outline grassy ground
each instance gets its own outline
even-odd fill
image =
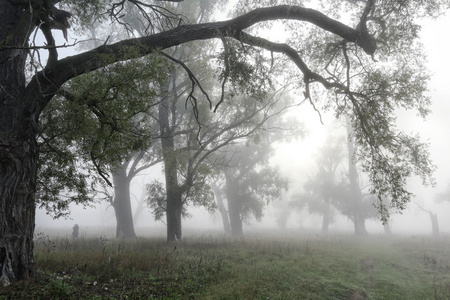
[[[344,235],[331,237],[311,236],[299,238],[254,236],[243,239],[232,239],[223,237],[201,236],[187,238],[181,243],[166,243],[162,238],[141,238],[126,241],[104,238],[86,238],[75,240],[38,235],[35,244],[35,259],[39,275],[31,281],[0,288],[0,299],[310,299],[450,299],[450,240],[446,238],[436,239],[421,237],[391,237],[385,240],[378,236],[359,239]]]

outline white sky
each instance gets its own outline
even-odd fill
[[[425,122],[413,113],[402,115],[399,119],[399,126],[407,132],[417,132],[421,135],[422,140],[430,143],[431,158],[438,167],[435,177],[438,185],[434,188],[423,188],[418,180],[412,180],[409,187],[417,196],[417,201],[434,210],[438,215],[442,232],[450,232],[450,221],[446,221],[450,213],[450,204],[435,204],[433,197],[437,192],[446,190],[450,183],[450,174],[448,170],[450,166],[450,100],[450,82],[448,72],[450,68],[450,57],[449,53],[450,41],[450,14],[428,22],[423,26],[422,38],[428,57],[428,66],[433,74],[430,84],[432,103],[432,113]],[[332,121],[330,117],[324,119],[325,126],[321,124],[317,115],[309,105],[306,103],[298,109],[298,116],[304,121],[310,133],[306,138],[288,147],[279,148],[278,156],[274,159],[280,166],[283,173],[297,182],[302,182],[303,174],[310,173],[309,163],[316,147],[321,145],[326,135],[325,131]],[[86,209],[74,207],[73,220],[62,220],[54,221],[42,211],[37,211],[36,227],[38,232],[44,228],[54,226],[71,228],[75,222],[81,224],[81,234],[88,226],[101,225],[114,226],[114,218],[112,206],[107,209],[107,204],[102,204],[98,210]],[[427,215],[417,209],[417,206],[412,203],[407,211],[401,216],[395,217],[393,225],[393,232],[406,231],[411,227],[421,233],[431,232],[431,226]],[[221,228],[221,221],[219,216],[208,216],[206,212],[197,211],[192,219],[184,221],[184,228],[205,226],[205,221],[211,223],[211,227]],[[159,235],[164,235],[165,229],[164,224],[153,222],[151,214],[145,213],[146,220],[145,226],[151,226]],[[382,226],[375,222],[368,222],[369,232],[382,230]],[[351,224],[346,220],[341,220],[340,224],[351,230]],[[270,220],[270,224],[274,225],[272,213],[268,211],[266,219]],[[292,219],[290,224],[295,227],[300,223]],[[255,229],[261,225],[254,224]],[[141,222],[141,226],[145,225]]]

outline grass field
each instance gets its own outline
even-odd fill
[[[132,240],[119,240],[102,237],[73,240],[65,238],[52,238],[41,234],[36,236],[35,249],[35,259],[39,275],[34,280],[0,288],[0,299],[354,299],[450,299],[450,238],[406,237],[394,236],[387,238],[373,236],[357,239],[349,235],[342,235],[325,237],[317,235],[295,237],[286,235],[270,236],[266,235],[250,236],[243,239],[234,239],[221,236],[205,235],[191,236],[178,243],[167,243],[161,238],[139,238]]]

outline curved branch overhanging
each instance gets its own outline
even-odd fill
[[[37,117],[47,103],[65,82],[79,75],[98,69],[115,62],[143,56],[155,51],[169,48],[192,41],[226,37],[242,39],[244,30],[260,22],[282,19],[298,20],[311,23],[325,30],[342,37],[345,41],[354,43],[361,47],[368,55],[373,55],[376,49],[376,43],[367,31],[358,31],[336,20],[330,18],[318,11],[302,7],[286,5],[256,9],[243,15],[226,21],[189,25],[182,25],[174,29],[144,37],[129,39],[110,45],[104,45],[89,51],[62,59],[35,75],[22,96],[22,100],[26,102],[29,109],[29,116]],[[312,73],[307,71],[307,66],[298,66],[305,76],[309,77]],[[132,47],[134,51],[127,51]],[[105,56],[108,59],[100,59]]]

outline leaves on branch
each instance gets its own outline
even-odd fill
[[[166,60],[160,56],[156,54],[143,59],[114,64],[100,70],[77,77],[66,85],[58,97],[51,102],[41,116],[41,156],[39,172],[40,184],[40,200],[48,207],[55,204],[52,210],[58,215],[58,210],[68,210],[68,203],[72,200],[77,203],[87,203],[96,193],[96,188],[100,189],[104,183],[111,184],[108,178],[111,167],[131,157],[136,151],[147,149],[151,142],[152,130],[147,113],[155,104],[160,93],[160,87],[165,79],[168,66]],[[52,161],[60,163],[54,171]],[[64,194],[73,196],[64,199]]]

